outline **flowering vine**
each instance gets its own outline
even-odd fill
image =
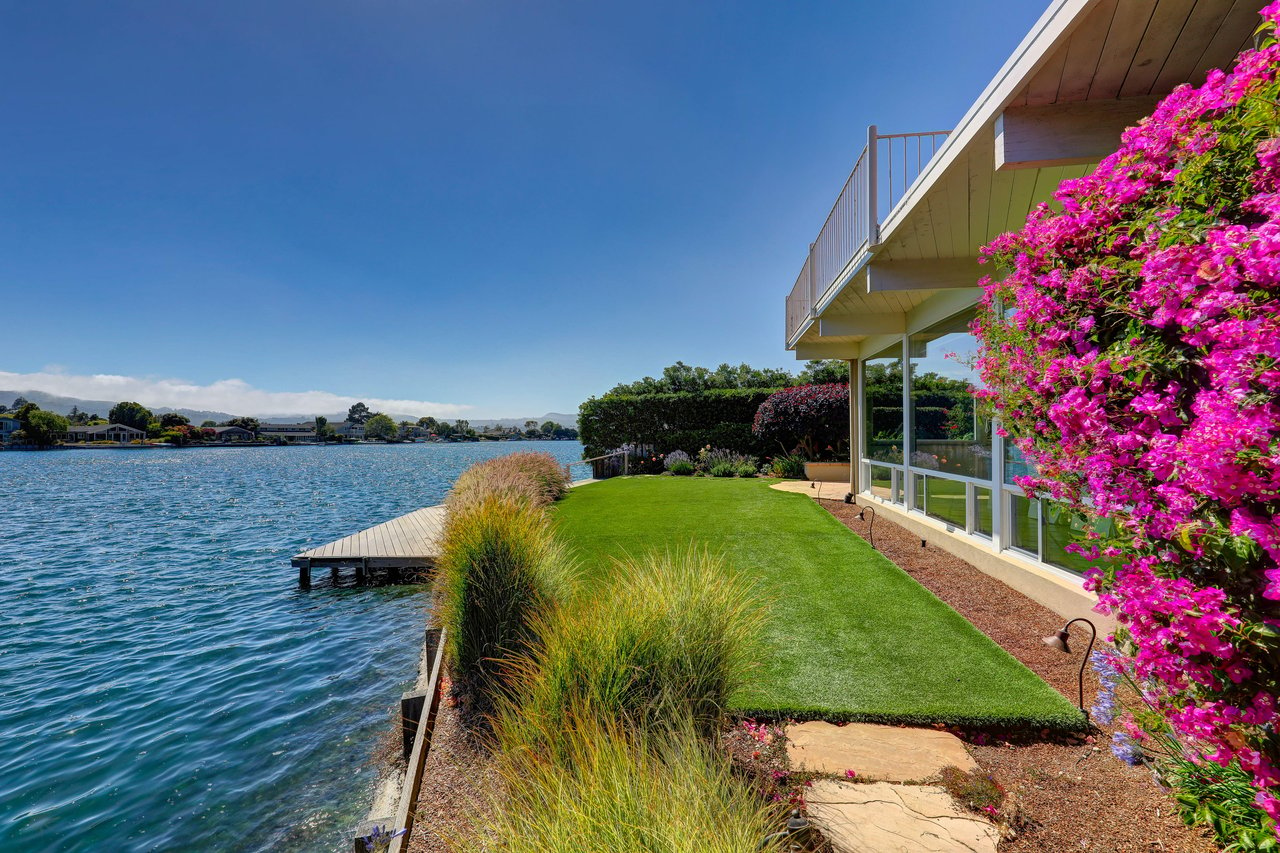
[[[982,393],[1037,472],[1018,481],[1029,493],[1064,502],[1087,520],[1104,516],[1116,522],[1117,536],[1076,546],[1095,563],[1086,583],[1099,594],[1099,608],[1117,619],[1115,666],[1141,687],[1144,700],[1198,760],[1240,764],[1258,788],[1256,804],[1273,818],[1280,818],[1280,740],[1276,702],[1280,691],[1280,272],[1280,47],[1274,37],[1280,1],[1262,9],[1266,37],[1227,72],[1213,71],[1201,87],[1181,86],[1166,97],[1090,175],[1061,184],[1054,205],[1039,205],[1022,230],[996,238],[983,252],[1008,275],[983,279],[985,294],[973,329],[980,342],[978,367],[988,388]],[[1130,759],[1143,731],[1127,724],[1115,751]]]

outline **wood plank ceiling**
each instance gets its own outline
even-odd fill
[[[1229,66],[1237,53],[1249,46],[1263,0],[1101,0],[1080,20],[1065,43],[1052,52],[1005,106],[1028,106],[1166,94],[1179,84],[1202,82],[1207,70]],[[1037,204],[1049,200],[1060,182],[1089,173],[1093,165],[994,171],[994,125],[978,135],[974,141],[938,179],[914,209],[886,239],[877,255],[884,260],[973,257],[980,246],[1004,231],[1018,228]]]

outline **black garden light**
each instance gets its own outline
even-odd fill
[[[873,506],[866,505],[861,507],[857,517],[860,521],[868,521],[868,540],[872,547],[875,549],[873,529],[876,512]],[[871,514],[869,522],[866,515],[869,510]]]
[[[1069,629],[1071,625],[1077,622],[1082,622],[1089,626],[1092,632],[1086,652],[1083,657],[1078,676],[1078,706],[1088,722],[1090,716],[1083,703],[1083,678],[1097,635],[1096,626],[1088,618],[1079,617],[1070,620],[1053,635],[1042,638],[1045,644],[1066,654],[1071,654]]]
[[[785,839],[805,832],[811,826],[806,818],[801,815],[799,809],[794,809],[784,830],[767,836],[758,845],[757,850],[762,850],[775,840]],[[800,849],[793,845],[792,849]]]

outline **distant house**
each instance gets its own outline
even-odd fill
[[[21,428],[21,423],[16,418],[6,417],[0,417],[0,444],[10,443],[12,434]]]
[[[241,427],[235,426],[223,426],[212,428],[214,433],[213,440],[219,443],[225,443],[248,442],[254,440],[254,433]]]
[[[314,443],[318,441],[315,422],[306,422],[302,423],[260,423],[258,433],[261,438],[282,443]]]
[[[334,433],[348,440],[360,440],[364,438],[364,425],[360,423],[356,423],[349,421],[344,421],[333,426]]]
[[[93,426],[74,425],[68,428],[67,441],[74,442],[112,441],[120,443],[127,443],[137,440],[145,439],[146,435],[145,431],[121,424],[106,424]]]
[[[401,439],[417,439],[428,438],[431,434],[429,430],[419,425],[414,424],[412,425],[403,425],[399,427],[399,434]]]

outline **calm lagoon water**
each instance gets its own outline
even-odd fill
[[[298,589],[288,558],[294,553],[414,509],[439,502],[459,472],[479,459],[521,450],[548,450],[566,463],[581,458],[580,443],[529,443],[0,453],[0,851],[335,851],[343,848],[344,830],[365,816],[373,791],[372,750],[416,672],[428,600],[424,586]]]

